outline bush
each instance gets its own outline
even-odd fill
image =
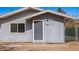
[[[75,37],[73,36],[66,36],[65,38],[65,42],[75,41]]]
[[[69,28],[65,29],[65,35],[70,36],[75,36],[75,28]]]
[[[75,28],[74,27],[72,28],[66,28],[65,31],[65,38],[66,42],[73,41],[75,41]]]

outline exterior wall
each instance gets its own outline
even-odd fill
[[[55,21],[51,19],[49,19],[48,23],[46,20],[45,25],[45,33],[44,31],[45,35],[45,41],[48,43],[64,43],[65,40],[64,35],[64,24],[60,22]]]
[[[10,24],[13,23],[25,23],[26,25],[26,21],[25,17],[26,17],[39,11],[32,10],[28,10],[28,11],[22,13],[14,16],[12,16],[3,20],[4,21],[1,21],[0,34],[0,40],[3,41],[7,41],[14,42],[12,41],[17,42],[17,41],[22,42],[32,42],[32,35],[33,37],[32,33],[32,29],[27,30],[25,27],[25,31],[26,29],[25,33],[11,33],[10,30]],[[28,26],[28,25],[27,24],[27,26]]]
[[[65,40],[64,35],[64,22],[63,24],[64,20],[63,19],[57,16],[53,16],[47,14],[41,15],[40,15],[31,19],[36,20],[44,20],[44,40],[39,42],[52,43],[64,43],[64,38]],[[19,42],[32,42],[33,40],[33,30],[32,29],[24,31],[26,32],[24,33],[11,33],[10,30],[10,24],[13,23],[25,23],[26,25],[26,18],[25,20],[26,15],[23,14],[19,16],[20,15],[18,15],[8,18],[0,23],[3,23],[1,24],[0,33],[0,39],[3,41],[8,41],[12,42],[10,41]]]
[[[10,24],[13,23],[25,23],[26,25],[26,19],[21,18],[16,20],[8,22],[7,22],[1,25],[0,34],[0,39],[4,41],[4,40],[7,41],[16,41],[14,42],[21,41],[28,42],[32,42],[32,29],[28,30],[30,31],[25,31],[25,33],[11,33],[10,30]]]
[[[64,43],[65,39],[65,36],[64,38],[65,34],[65,33],[64,29],[65,31],[64,26],[64,22],[63,18],[61,18],[57,16],[51,16],[50,14],[50,16],[47,14],[43,15],[41,15],[37,17],[34,18],[34,20],[44,20],[44,40],[42,41],[37,40],[40,42],[49,43]],[[38,30],[39,30],[39,29],[38,28]],[[37,42],[37,41],[36,40],[36,42]]]

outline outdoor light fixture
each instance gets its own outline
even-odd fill
[[[50,19],[45,19],[47,21]]]
[[[46,24],[48,27],[49,24],[48,23],[49,19],[45,19],[46,22],[47,20]]]

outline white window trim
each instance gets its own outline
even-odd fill
[[[10,23],[9,30],[10,34],[25,34],[26,30],[26,23],[22,23],[25,24],[25,32],[18,32],[18,24],[23,24],[21,23]],[[17,32],[11,32],[11,24],[17,24]]]

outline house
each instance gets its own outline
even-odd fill
[[[47,10],[47,11],[37,8],[29,7],[28,8],[24,8],[20,10],[14,12],[1,16],[0,17],[0,41],[7,42],[26,42],[41,43],[64,43],[65,41],[65,31],[64,24],[70,20],[71,19],[73,19],[73,17],[67,16],[67,15],[52,11]]]

